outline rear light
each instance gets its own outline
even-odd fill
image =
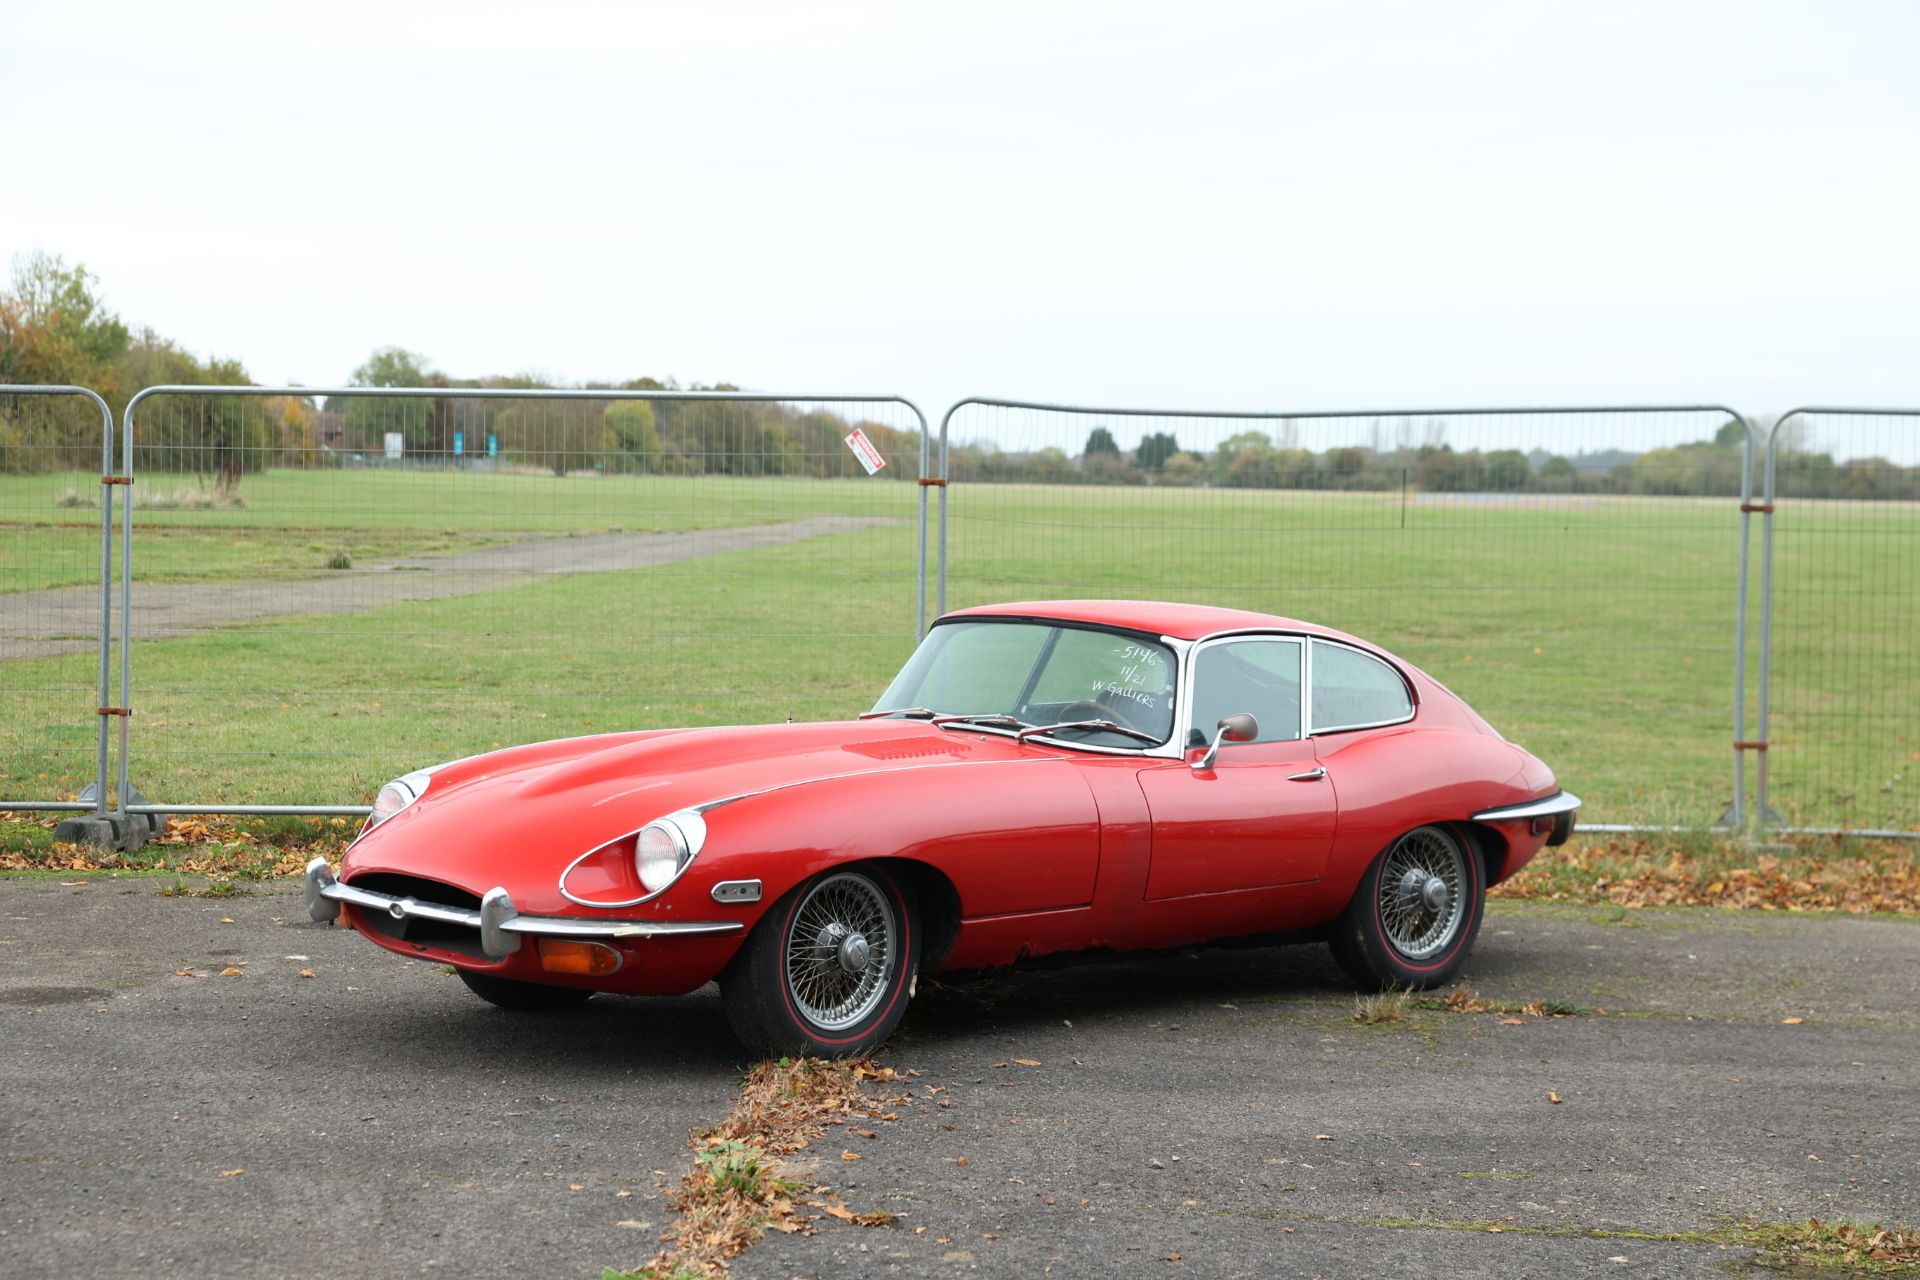
[[[548,972],[585,976],[604,976],[617,972],[623,965],[623,956],[615,948],[601,943],[542,937],[537,940],[537,947],[541,967]]]

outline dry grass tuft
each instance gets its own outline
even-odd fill
[[[1410,998],[1409,990],[1394,988],[1376,994],[1362,995],[1356,998],[1353,1020],[1363,1025],[1373,1026],[1403,1023]]]

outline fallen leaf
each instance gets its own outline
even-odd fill
[[[1168,1253],[1166,1260],[1171,1261],[1177,1261],[1181,1260],[1182,1255],[1176,1251]]]
[[[966,1166],[969,1160],[965,1157],[958,1157],[955,1162],[957,1166]]]
[[[585,1184],[573,1183],[575,1184],[569,1184],[569,1191],[579,1191],[584,1189]]]
[[[241,968],[233,966],[229,966],[220,971],[219,976],[244,976],[244,972]]]
[[[1781,1020],[1782,1025],[1800,1025],[1804,1024],[1805,1019],[1801,1017],[1789,1017]]]
[[[854,1221],[856,1215],[843,1204],[839,1203],[830,1203],[822,1206],[829,1215],[838,1219],[850,1222]]]
[[[615,1193],[616,1198],[629,1198],[633,1193],[629,1190],[620,1190]]]
[[[1504,1228],[1496,1225],[1489,1225],[1485,1230],[1489,1233],[1504,1233]]]
[[[1549,1090],[1548,1097],[1551,1104],[1558,1105],[1562,1104],[1563,1099],[1555,1092]]]
[[[1331,1135],[1322,1133],[1315,1135],[1315,1140],[1320,1141],[1332,1141]]]
[[[242,1175],[245,1171],[244,1167],[221,1171],[217,1175],[222,1178],[228,1178]]]
[[[305,979],[311,979],[317,976],[315,971],[311,968],[304,968],[299,971],[298,977]]]
[[[175,971],[175,976],[194,978],[202,976],[191,969],[180,969]]]
[[[1282,1228],[1283,1234],[1291,1234],[1295,1233],[1295,1228],[1291,1226],[1286,1226]]]
[[[1525,1019],[1509,1017],[1500,1020],[1501,1025],[1518,1026],[1525,1025]]]
[[[843,1151],[841,1158],[844,1161],[856,1161],[862,1158],[859,1154],[851,1151]]]
[[[1018,1058],[1013,1061],[1019,1065],[1033,1067],[1037,1067],[1042,1065],[1041,1061],[1027,1058]]]
[[[224,916],[219,919],[219,923],[226,924],[230,924],[235,922],[233,917],[228,916]]]
[[[858,1136],[869,1139],[874,1139],[878,1135],[873,1131],[854,1127],[850,1127],[849,1131]]]

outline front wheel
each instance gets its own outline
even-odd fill
[[[722,1000],[730,1025],[746,1046],[769,1055],[851,1056],[869,1052],[884,1042],[905,1012],[917,974],[920,945],[916,904],[889,872],[875,865],[826,872],[789,893],[763,917],[722,978]]]
[[[1429,988],[1449,981],[1465,961],[1481,923],[1486,880],[1480,857],[1456,832],[1441,826],[1421,826],[1399,837],[1373,862],[1336,925],[1329,945],[1338,964],[1359,986]]]
[[[548,1011],[572,1008],[582,1004],[594,994],[592,990],[550,985],[502,978],[487,974],[472,972],[463,968],[455,970],[460,978],[471,991],[482,999],[497,1006],[518,1011]]]

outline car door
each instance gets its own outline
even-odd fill
[[[1151,815],[1151,855],[1145,898],[1155,900],[1267,888],[1314,881],[1323,874],[1335,828],[1338,807],[1334,789],[1318,762],[1313,741],[1301,735],[1303,641],[1296,637],[1244,636],[1206,642],[1193,650],[1186,761],[1140,771],[1138,778]],[[1222,716],[1251,713],[1259,724],[1253,741],[1222,744],[1210,766],[1196,769]]]

